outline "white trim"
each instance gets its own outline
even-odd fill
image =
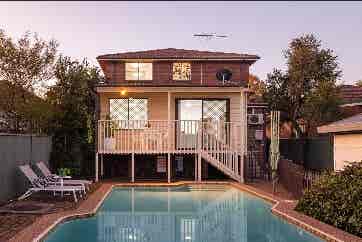
[[[177,92],[184,92],[188,93],[192,92],[213,93],[226,93],[224,92],[231,93],[247,92],[251,91],[247,88],[239,87],[217,86],[210,87],[208,86],[205,87],[195,86],[180,87],[178,86],[125,86],[98,86],[96,88],[97,92],[102,93],[115,93],[113,92],[119,93],[123,90],[126,89],[128,93],[136,93],[159,92],[168,92],[170,91],[174,93]]]

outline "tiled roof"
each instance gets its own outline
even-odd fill
[[[261,58],[256,55],[243,54],[237,53],[214,52],[208,51],[190,50],[182,49],[169,48],[165,49],[160,49],[143,51],[129,52],[120,53],[114,54],[109,54],[98,56],[97,59],[218,59],[222,60],[224,59],[247,60],[256,61],[256,60]]]
[[[361,113],[351,117],[334,122],[330,124],[318,127],[318,133],[324,133],[339,132],[358,131],[362,131],[362,113]]]
[[[342,87],[341,85],[340,93],[343,103],[349,103],[362,102],[362,87],[351,85],[343,85]]]

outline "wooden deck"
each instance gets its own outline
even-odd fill
[[[134,154],[167,154],[170,160],[170,154],[196,154],[199,160],[198,169],[199,181],[201,178],[201,159],[205,160],[230,177],[242,182],[242,170],[245,151],[245,137],[243,134],[243,125],[239,122],[231,122],[213,121],[205,122],[193,120],[150,120],[146,121],[142,120],[100,120],[98,123],[98,154],[131,154],[134,167]]]

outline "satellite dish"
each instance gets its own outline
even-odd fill
[[[221,69],[223,70],[219,70],[216,74],[217,79],[220,81],[222,81],[223,85],[226,82],[230,81],[232,76],[232,72],[228,69]]]

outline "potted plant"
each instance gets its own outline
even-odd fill
[[[105,133],[104,145],[106,150],[114,150],[115,148],[116,141],[114,136],[115,132],[117,126],[115,121],[111,119],[109,115],[107,115],[106,120],[107,120],[104,131]]]

